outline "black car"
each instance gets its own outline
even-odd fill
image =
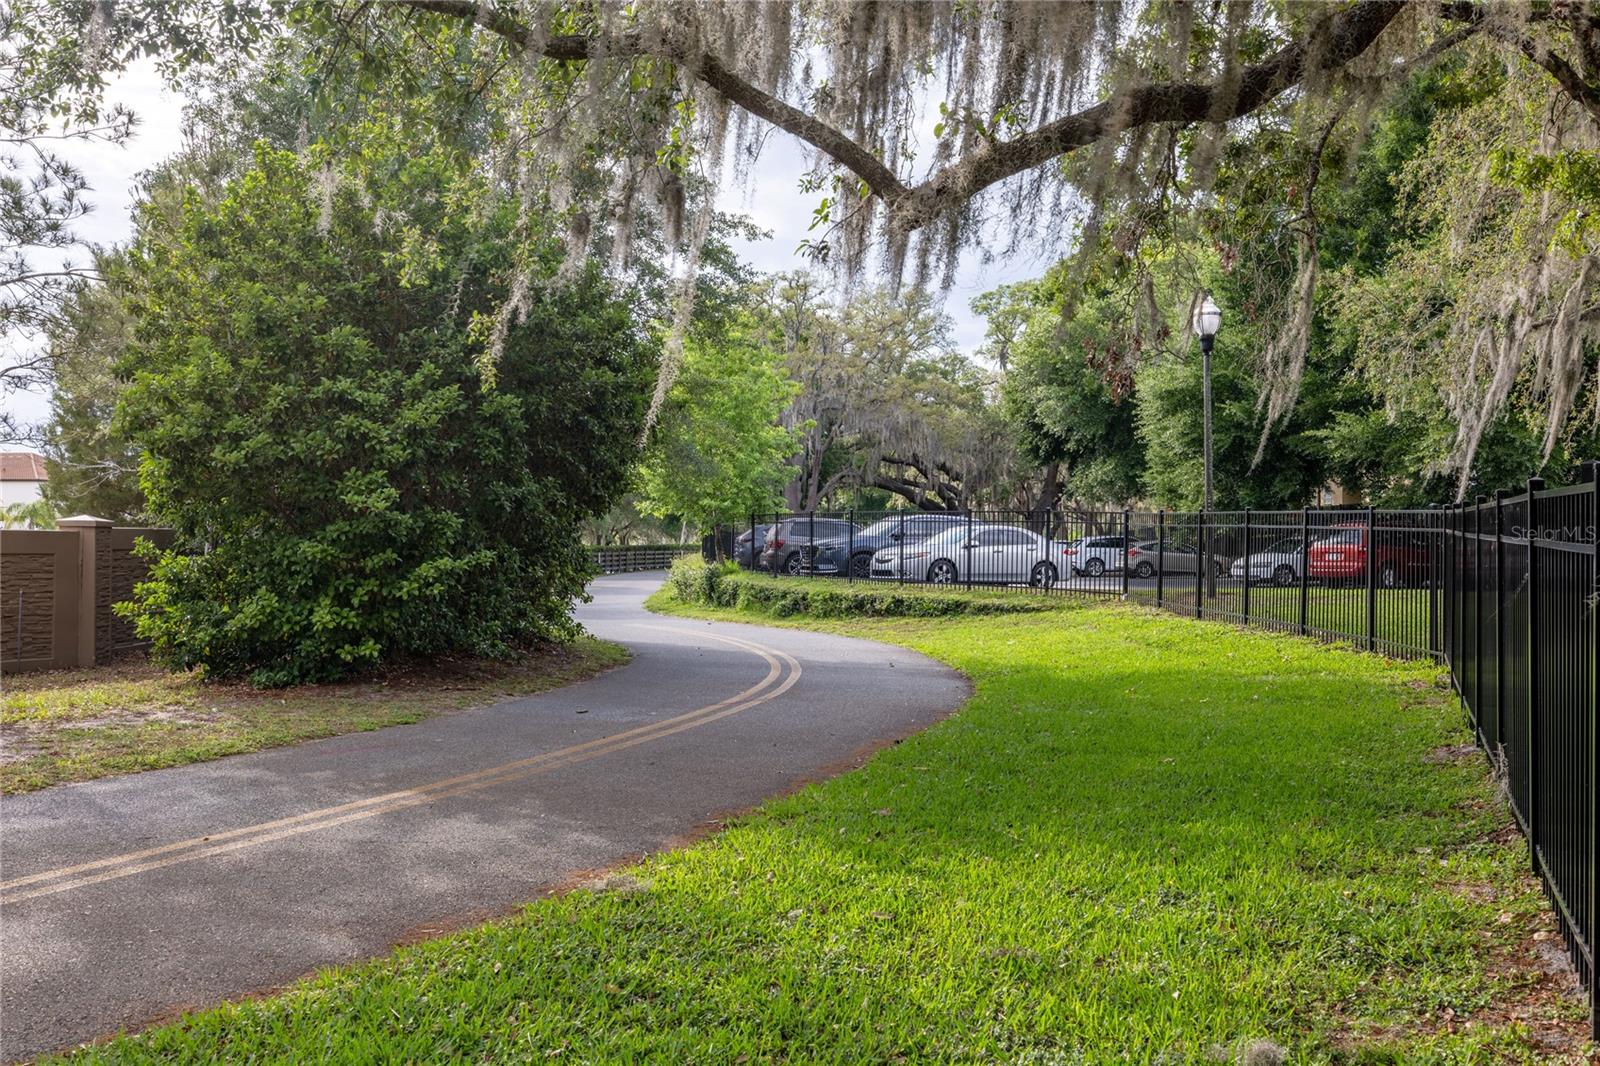
[[[875,552],[901,544],[914,544],[958,526],[964,526],[969,522],[965,515],[914,512],[901,515],[887,516],[850,536],[824,538],[819,535],[814,546],[802,546],[802,568],[821,574],[836,574],[844,572],[848,557],[851,576],[863,580],[870,576],[872,556]]]

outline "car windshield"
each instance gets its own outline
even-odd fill
[[[801,518],[788,523],[791,535],[803,539],[812,535],[819,539],[845,535],[848,531],[848,524],[838,520],[818,519],[813,520]]]
[[[872,537],[883,536],[895,531],[902,519],[897,518],[885,518],[874,523],[862,530],[860,535],[864,537]]]
[[[1264,550],[1264,554],[1284,554],[1299,551],[1299,538],[1285,538],[1269,546]]]
[[[891,535],[903,531],[907,540],[921,539],[946,531],[954,524],[953,520],[924,515],[907,515],[884,518],[861,531],[860,536],[867,537],[878,537]]]

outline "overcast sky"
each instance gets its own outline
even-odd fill
[[[134,136],[122,146],[77,142],[63,142],[61,152],[84,171],[92,191],[88,198],[95,208],[77,224],[78,231],[91,243],[108,245],[130,239],[133,186],[139,173],[161,162],[182,147],[182,99],[167,91],[150,60],[141,60],[111,82],[108,98],[128,105],[140,119]],[[735,241],[737,251],[760,271],[794,270],[808,265],[795,249],[809,235],[808,228],[819,193],[801,194],[797,179],[808,165],[800,144],[776,130],[768,139],[747,187],[726,189],[719,206],[725,210],[749,215],[773,239],[757,242]],[[974,253],[965,254],[954,285],[945,298],[945,309],[954,321],[954,339],[969,354],[982,341],[984,325],[969,309],[972,298],[997,285],[1039,275],[1047,265],[1030,256],[982,266]],[[7,398],[27,422],[42,421],[48,414],[46,396],[23,394]]]

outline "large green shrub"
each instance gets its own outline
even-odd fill
[[[523,319],[509,330],[489,387],[479,370],[511,274],[516,206],[485,216],[463,210],[453,194],[471,178],[430,154],[395,163],[378,192],[345,186],[323,201],[313,168],[291,153],[260,151],[257,166],[213,205],[193,197],[131,255],[128,283],[138,331],[125,367],[133,376],[119,407],[118,423],[144,451],[141,481],[155,515],[178,530],[178,543],[157,560],[132,609],[140,632],[167,664],[273,684],[329,679],[390,657],[451,651],[496,654],[524,638],[561,638],[574,631],[569,610],[593,564],[579,540],[580,522],[608,507],[633,460],[655,355],[633,316],[596,273],[532,288]],[[405,197],[405,226],[384,213],[384,197]]]

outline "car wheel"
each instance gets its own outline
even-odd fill
[[[1147,561],[1141,561],[1135,568],[1135,573],[1137,577],[1147,579],[1155,575],[1155,569],[1154,565]]]
[[[1038,588],[1052,588],[1058,579],[1058,573],[1054,565],[1048,562],[1041,562],[1034,567],[1030,576],[1031,585]]]
[[[1273,571],[1273,581],[1276,585],[1285,586],[1294,584],[1298,578],[1294,567],[1288,564],[1281,564]]]
[[[945,560],[939,560],[930,566],[927,579],[929,583],[937,585],[950,585],[956,583],[958,576],[954,564]]]
[[[1213,568],[1216,577],[1220,578],[1224,578],[1228,576],[1228,572],[1226,566],[1220,562],[1214,564]]]
[[[871,575],[871,554],[862,553],[852,557],[850,564],[850,573],[853,578],[862,580],[869,579]]]
[[[799,576],[802,572],[802,559],[796,551],[785,558],[784,569],[785,573],[791,576]]]
[[[1088,561],[1085,567],[1085,572],[1092,577],[1099,577],[1103,575],[1106,569],[1104,561],[1098,558],[1093,558]]]
[[[1379,572],[1379,582],[1383,588],[1397,588],[1400,583],[1398,569],[1392,561],[1383,564]]]

